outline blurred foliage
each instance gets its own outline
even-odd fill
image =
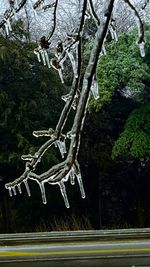
[[[91,96],[89,107],[90,111],[98,111],[107,103],[111,103],[113,95],[117,92],[120,92],[124,97],[133,99],[137,105],[135,105],[139,108],[132,112],[125,125],[122,133],[118,140],[115,143],[112,154],[113,159],[116,157],[125,153],[135,158],[138,158],[142,160],[148,160],[150,157],[150,137],[149,133],[150,103],[150,59],[150,39],[149,26],[145,24],[145,30],[146,48],[145,46],[146,56],[142,59],[139,49],[136,43],[137,32],[134,28],[131,33],[125,33],[120,36],[117,43],[111,41],[107,42],[106,48],[107,54],[100,57],[97,69],[97,82],[98,80],[100,98],[96,101]],[[89,42],[87,48],[91,46],[91,42]]]
[[[119,155],[124,154],[130,154],[131,156],[135,158],[139,158],[141,160],[150,160],[150,103],[143,105],[137,109],[132,112],[127,120],[127,121],[124,127],[124,130],[117,141],[115,143],[112,153],[113,158]]]
[[[60,96],[66,92],[66,88],[62,85],[56,72],[45,67],[37,61],[36,57],[33,52],[33,50],[36,44],[23,42],[19,40],[6,39],[0,36],[0,66],[1,70],[0,75],[0,112],[1,116],[0,125],[0,143],[1,147],[0,160],[0,166],[1,174],[5,176],[9,176],[9,171],[16,169],[14,175],[22,170],[24,164],[21,162],[20,155],[28,153],[33,153],[40,145],[40,144],[45,142],[45,139],[38,139],[32,136],[33,130],[47,129],[50,127],[55,127],[64,104]],[[49,162],[57,162],[57,157],[53,150],[46,156],[47,165],[49,166]]]
[[[146,36],[146,58],[141,58],[139,49],[136,43],[137,31],[133,30],[129,33],[125,33],[120,36],[118,42],[111,41],[106,44],[106,48],[107,54],[100,57],[97,69],[97,79],[99,86],[99,91],[100,97],[96,102],[92,97],[90,103],[90,109],[93,109],[97,111],[106,103],[111,101],[112,96],[116,90],[124,91],[124,93],[128,93],[138,101],[139,94],[144,90],[145,86],[144,80],[150,80],[150,68],[147,59],[149,51],[150,41],[149,27],[147,25],[145,34]]]

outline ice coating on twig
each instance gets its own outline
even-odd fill
[[[58,69],[59,76],[62,84],[64,83],[63,72],[62,74],[62,69],[60,69],[62,68]]]
[[[71,96],[70,94],[66,94],[66,95],[61,96],[61,99],[65,101],[65,102],[69,100],[70,100]]]
[[[101,55],[106,55],[107,54],[105,46],[105,43],[103,43],[102,49],[101,53],[103,54]]]
[[[89,7],[90,13],[93,19],[94,20],[97,27],[100,25],[100,22],[98,17],[94,9],[93,2],[92,0],[88,0]]]
[[[38,137],[47,136],[54,137],[55,135],[55,131],[51,128],[50,128],[47,130],[33,131],[33,135],[38,138]]]
[[[118,38],[116,28],[116,24],[115,19],[112,19],[110,25],[109,29],[110,31],[111,36],[113,40],[118,41]]]
[[[64,154],[67,152],[66,149],[65,138],[64,140],[60,141],[62,140],[58,140],[55,142],[59,149],[60,153],[62,157],[63,158],[64,158]]]
[[[39,6],[43,5],[44,1],[45,0],[38,0],[34,3],[33,8],[33,9],[37,9]]]
[[[145,57],[145,48],[144,50],[145,43],[143,42],[139,43],[138,44],[140,51],[141,57]]]
[[[30,154],[26,155],[22,155],[21,158],[22,160],[31,162],[33,158],[34,160],[36,157],[37,159],[36,154],[33,156]]]
[[[75,111],[78,105],[79,99],[80,96],[79,93],[76,93],[74,97],[74,99],[71,106]],[[61,99],[65,101],[65,102],[70,101],[70,100],[72,96],[70,94],[66,94],[66,95],[61,96]]]
[[[8,34],[9,36],[9,34],[12,30],[12,29],[9,18],[8,18],[6,19],[5,20],[5,24],[4,24],[7,36]]]
[[[76,61],[72,52],[71,51],[67,51],[67,54],[70,60],[73,70],[73,72],[76,78],[78,77],[77,69],[76,62]]]
[[[95,100],[99,99],[99,89],[97,81],[96,81],[94,78],[91,86],[91,89],[93,96]]]

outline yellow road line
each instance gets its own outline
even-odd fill
[[[21,251],[1,251],[0,253],[0,257],[23,257],[38,256],[59,255],[63,255],[80,254],[105,254],[122,253],[146,253],[150,252],[150,248],[131,248],[129,249],[112,249],[108,250],[104,249],[94,250],[82,250],[58,251],[49,251],[45,252],[31,251],[27,252]]]
[[[132,240],[102,240],[90,241],[84,240],[86,241],[77,241],[71,242],[73,241],[59,242],[45,242],[43,245],[43,241],[41,244],[40,242],[40,247],[45,247],[46,245],[57,246],[74,245],[87,244],[85,245],[90,244],[108,244],[108,243],[112,244],[115,243],[113,244],[127,243],[125,244],[130,243],[128,244],[136,242],[136,244],[139,240],[139,242],[150,243],[150,239],[138,239],[140,240],[134,239],[130,239]],[[33,243],[24,243],[24,246],[29,246]],[[16,247],[22,246],[23,245],[16,242]],[[34,243],[34,247],[39,247],[39,244]],[[0,248],[4,246],[0,245]]]

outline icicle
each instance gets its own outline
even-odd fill
[[[19,193],[22,194],[21,185],[19,184],[17,185]]]
[[[71,62],[72,68],[73,68],[73,72],[76,78],[78,78],[77,70],[76,63],[75,59],[72,53],[68,51],[67,52],[68,56]]]
[[[118,36],[116,30],[114,30],[114,39],[117,43],[118,39]]]
[[[11,26],[10,21],[11,20],[7,19],[7,23],[9,31],[12,31],[12,27]]]
[[[62,195],[64,199],[65,204],[67,208],[70,208],[69,201],[68,203],[68,198],[66,192],[65,184],[61,181],[57,184],[59,184],[60,190]]]
[[[67,153],[66,147],[65,138],[64,140],[59,142],[61,142],[62,149],[64,154]]]
[[[38,55],[37,56],[38,61],[41,62],[41,59],[40,54],[38,50],[39,49],[34,49],[34,54]]]
[[[63,76],[62,69],[58,69],[58,71],[61,81],[61,83],[65,83],[64,82]]]
[[[9,196],[12,197],[12,188],[10,187],[8,187],[9,192]]]
[[[38,61],[41,62],[40,53],[38,51],[37,55]]]
[[[44,182],[40,182],[38,183],[40,187],[41,193],[43,204],[47,204],[47,201],[45,191]]]
[[[43,50],[41,48],[40,52],[42,59],[44,65],[46,65],[46,63],[45,54]]]
[[[75,183],[75,173],[73,168],[70,173],[70,181],[71,185],[74,185]]]
[[[66,149],[65,140],[63,141],[58,140],[56,141],[61,154],[62,158],[64,158],[64,154],[67,152]]]
[[[105,55],[107,54],[106,51],[104,43],[103,42],[102,49],[102,54]]]
[[[91,90],[94,98],[96,101],[99,97],[99,91],[98,84],[96,80],[93,80],[91,87]]]
[[[14,185],[12,188],[14,195],[18,194],[16,193],[16,189]]]
[[[111,35],[112,39],[116,41],[118,41],[118,37],[117,34],[116,29],[113,28],[113,26],[110,26],[110,30],[109,28]]]
[[[76,162],[74,166],[72,167],[74,168],[77,179],[79,185],[82,198],[85,198],[85,193],[84,189],[81,175],[80,168],[78,161],[76,159]]]
[[[141,57],[145,57],[145,52],[144,47],[145,43],[143,42],[139,43],[138,44],[140,51]]]
[[[45,61],[46,61],[48,68],[52,68],[51,67],[48,54],[46,50],[44,50]]]
[[[30,191],[29,186],[26,178],[24,181],[24,182],[27,192],[28,196],[32,196],[31,195]]]
[[[85,198],[85,193],[82,180],[81,173],[77,174],[76,175],[80,189],[81,194],[82,198]]]
[[[7,36],[8,34],[9,36],[9,27],[7,21],[7,19],[5,23],[6,24],[4,24]]]
[[[58,144],[57,146],[57,141],[55,142],[54,143],[55,148],[57,148]]]

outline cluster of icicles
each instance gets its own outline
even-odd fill
[[[63,197],[65,204],[65,205],[68,209],[70,207],[67,195],[66,190],[65,182],[68,182],[70,180],[71,185],[75,185],[75,180],[76,178],[79,185],[82,199],[83,198],[85,198],[85,193],[83,185],[81,173],[79,164],[77,160],[74,161],[76,162],[72,164],[72,165],[69,170],[66,164],[66,172],[67,174],[60,180],[55,182],[55,178],[57,178],[57,174],[52,175],[40,180],[40,176],[36,174],[31,171],[28,173],[27,178],[24,179],[16,184],[12,185],[8,184],[4,187],[9,190],[9,194],[12,198],[12,196],[17,194],[17,190],[21,195],[22,191],[21,189],[21,185],[23,182],[25,186],[27,191],[28,196],[32,196],[31,195],[30,189],[28,183],[28,179],[36,181],[40,187],[43,204],[46,204],[47,202],[45,190],[45,183],[47,183],[51,185],[59,185],[60,191]],[[62,158],[64,158],[64,154],[67,153],[66,145],[65,141],[66,137],[65,135],[62,135],[60,139],[55,141],[54,144],[55,147],[58,147],[59,150]],[[48,130],[38,131],[34,131],[33,134],[35,137],[46,136],[53,136],[54,132],[52,128]],[[38,161],[40,161],[40,156],[36,156],[36,152],[34,156],[30,155],[22,155],[22,157],[21,158],[29,163],[34,159],[37,158]],[[67,135],[68,138],[72,138],[71,132],[68,132]],[[62,170],[65,170],[65,166],[64,164],[64,169]],[[45,149],[45,153],[46,151],[48,149]],[[26,169],[28,168],[27,166]]]
[[[7,36],[8,35],[9,35],[11,31],[12,33],[12,27],[10,22],[10,18],[13,16],[15,19],[16,21],[17,19],[17,15],[16,11],[17,11],[19,7],[18,2],[18,0],[9,0],[10,6],[10,8],[9,9],[5,11],[4,16],[4,25]]]
[[[77,75],[77,67],[76,60],[72,52],[66,50],[66,54],[64,58],[60,61],[60,67],[58,68],[56,68],[52,62],[53,61],[49,59],[49,56],[47,51],[45,48],[41,48],[40,46],[34,50],[34,54],[38,55],[37,56],[38,61],[41,62],[41,60],[46,67],[47,64],[48,68],[54,67],[53,68],[57,70],[60,78],[61,82],[64,83],[63,73],[64,67],[63,65],[65,60],[66,60],[67,56],[69,57],[75,77],[79,77]],[[95,78],[94,77],[92,83],[91,87],[91,91],[95,100],[97,100],[99,97],[99,91],[98,84]],[[69,94],[63,97],[61,98],[66,102],[69,98]],[[76,109],[75,105],[72,105],[73,109]],[[59,57],[57,57],[58,59],[59,62]]]
[[[56,185],[57,183],[59,187],[65,203],[65,205],[68,209],[70,207],[66,191],[65,181],[66,183],[69,179],[72,186],[73,185],[75,184],[75,179],[77,179],[79,186],[82,198],[85,198],[85,193],[82,180],[81,174],[79,166],[79,164],[76,160],[75,164],[73,164],[71,168],[65,177],[59,181],[55,182],[54,179],[55,179],[55,175],[52,176],[42,181],[37,180],[36,177],[39,177],[33,173],[30,173],[28,177],[29,178],[24,179],[23,182],[25,185],[28,195],[29,196],[31,196],[31,194],[28,183],[28,179],[35,180],[39,185],[41,192],[41,193],[43,204],[46,204],[47,202],[45,190],[45,183],[47,183],[51,185]],[[16,195],[17,193],[16,189],[18,189],[18,191],[21,195],[22,191],[21,189],[21,185],[19,182],[19,184],[12,186],[7,187],[10,196]]]

